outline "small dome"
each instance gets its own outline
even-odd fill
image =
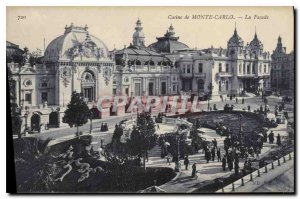
[[[87,59],[91,60],[108,59],[109,52],[107,47],[101,40],[94,36],[89,34],[87,26],[83,27],[76,27],[72,24],[68,28],[66,25],[64,34],[56,38],[50,42],[45,51],[44,58],[45,62],[51,62],[59,60],[67,60],[71,59],[76,60]]]
[[[228,44],[228,46],[238,46],[240,47],[244,45],[244,42],[241,37],[237,34],[237,30],[235,28],[233,36],[229,39]]]
[[[138,37],[143,37],[144,39],[145,36],[143,32],[138,31],[134,32],[133,37],[133,38]]]
[[[252,41],[251,40],[249,47],[250,45],[250,49],[251,48],[260,47],[258,48],[262,47],[262,43],[258,38],[256,32],[255,35]]]

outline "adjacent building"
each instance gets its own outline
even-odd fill
[[[294,87],[295,82],[294,79],[295,73],[294,56],[294,52],[288,53],[287,54],[286,49],[284,46],[283,48],[282,39],[279,35],[277,45],[271,56],[272,57],[272,61],[271,82],[271,86],[273,90],[274,91],[282,95],[292,96],[293,98],[295,92]]]

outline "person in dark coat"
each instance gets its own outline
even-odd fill
[[[196,164],[195,162],[192,166],[192,173],[191,177],[195,177],[196,173]]]
[[[238,104],[238,98],[236,96],[236,104]]]
[[[278,146],[281,146],[281,137],[279,133],[277,136],[277,142],[276,142]]]
[[[222,166],[224,172],[226,169],[226,158],[227,157],[223,156],[222,161]]]
[[[236,162],[234,164],[235,175],[238,175],[239,173],[239,164],[240,163]]]
[[[211,155],[212,159],[210,160],[214,161],[215,157],[215,148],[213,147],[211,151]]]
[[[212,142],[213,143],[213,147],[216,148],[217,148],[217,142],[215,138]]]
[[[247,106],[249,113],[251,110],[251,108],[249,104],[248,107]]]
[[[185,169],[188,170],[189,160],[188,161],[188,156],[185,156],[184,161]]]
[[[242,98],[242,104],[244,104],[244,98]]]
[[[268,136],[269,137],[269,141],[272,145],[274,141],[274,134],[272,130]]]
[[[209,162],[209,161],[211,158],[211,154],[210,150],[206,150],[205,153],[205,158],[207,161],[208,164]]]
[[[217,149],[217,154],[218,162],[221,161],[221,155],[220,148]]]

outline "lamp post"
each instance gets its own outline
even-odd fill
[[[93,112],[94,111],[90,110],[90,135],[92,131],[92,122],[93,116]]]
[[[209,103],[212,92],[213,87],[211,82],[208,86],[209,93],[208,96],[208,107],[207,108],[209,112],[210,109],[210,104]]]
[[[26,111],[24,115],[25,121],[25,132],[28,128],[28,124],[27,121],[29,113],[29,111]]]
[[[177,157],[175,160],[175,172],[179,172],[180,169],[179,166],[180,168],[179,163],[179,146],[180,136],[180,132],[179,131],[181,130],[178,129],[175,134],[176,136],[177,150],[177,155],[176,153]]]

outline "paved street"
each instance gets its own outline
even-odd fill
[[[160,187],[168,192],[190,192],[196,189],[202,184],[210,180],[231,175],[235,170],[229,171],[230,170],[222,171],[221,162],[214,161],[214,162],[207,163],[201,150],[197,154],[189,156],[190,164],[197,163],[198,179],[191,178],[191,166],[188,170],[184,170],[183,160],[182,162],[182,170],[175,179]],[[105,144],[110,143],[114,129],[114,125],[124,119],[123,117],[112,117],[101,120],[93,121],[93,129],[92,133],[93,137],[92,144],[96,150],[100,145],[101,139],[103,139]],[[77,128],[66,128],[58,129],[52,129],[48,132],[36,135],[41,138],[53,138],[52,144],[73,138]],[[219,110],[223,110],[225,103],[234,104],[235,108],[241,110],[250,104],[252,110],[259,108],[262,103],[261,97],[249,97],[245,99],[245,103],[241,105],[241,98],[238,98],[239,102],[237,105],[234,98],[231,102],[228,98],[226,102],[216,101],[210,103],[211,105],[216,104],[216,106]],[[154,157],[149,156],[149,161],[146,163],[147,167],[167,167],[174,168],[175,166],[173,162],[170,166],[166,164],[166,159],[161,159],[159,148],[157,148],[156,154]],[[221,148],[222,158],[224,153],[223,147],[224,143],[224,137],[222,138],[216,134],[214,130],[206,129],[200,129],[206,133],[202,136],[207,140],[210,141],[216,138],[218,145]],[[281,98],[270,96],[268,99],[268,104],[271,111],[268,115],[269,118],[274,118],[274,109],[275,105],[281,102]],[[275,129],[269,129],[274,131],[276,136],[278,132],[282,136],[286,136],[286,124],[281,124]],[[174,126],[168,125],[160,124],[160,128],[157,133],[160,134],[173,131]],[[268,151],[277,146],[274,144],[264,143],[261,155],[262,158]],[[105,132],[100,132],[100,126],[102,122],[106,122],[109,126],[109,131]],[[293,106],[286,103],[285,111],[288,111],[291,119],[293,119]],[[89,132],[90,127],[90,123],[87,124],[79,128],[80,131]],[[244,160],[240,160],[239,165],[241,169],[243,168]],[[202,102],[204,107],[207,107],[207,100],[206,102]],[[131,118],[133,115],[127,115],[126,118]]]

